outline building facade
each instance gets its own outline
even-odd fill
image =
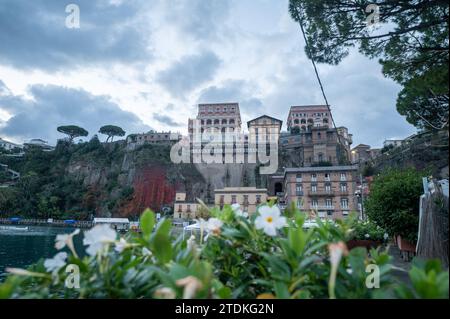
[[[127,137],[127,143],[130,144],[142,145],[145,144],[167,144],[179,141],[183,136],[179,133],[167,132],[163,132],[149,131],[148,133],[138,134],[132,134]]]
[[[363,144],[359,144],[351,150],[351,156],[353,165],[354,164],[360,164],[365,163],[374,159],[381,154],[381,150],[379,149],[372,149],[369,145]]]
[[[249,139],[255,142],[258,141],[258,137],[264,135],[267,142],[278,143],[283,122],[281,120],[265,115],[264,115],[247,122],[247,126],[249,131]]]
[[[292,149],[296,151],[299,155],[300,161],[300,166],[306,166],[345,165],[350,163],[350,147],[352,143],[352,135],[348,133],[348,129],[344,127],[334,128],[331,121],[331,114],[327,106],[317,105],[310,106],[292,106],[288,118],[288,132],[280,135],[280,147],[287,150]]]
[[[228,128],[236,132],[240,132],[242,123],[241,118],[239,104],[237,103],[215,103],[211,104],[198,104],[198,114],[196,118],[200,125],[200,132],[225,132]],[[188,130],[191,136],[194,130],[194,123],[195,119],[189,119],[188,126]]]
[[[174,218],[182,219],[186,219],[188,220],[197,218],[197,214],[199,206],[199,204],[198,203],[188,202],[186,200],[186,193],[176,193],[176,194],[173,213]]]
[[[251,214],[255,213],[258,206],[267,202],[268,195],[267,194],[267,189],[258,189],[254,187],[228,187],[221,189],[215,189],[215,206],[223,207],[225,205],[239,204],[241,206],[242,210]]]
[[[0,148],[2,148],[6,150],[10,151],[17,148],[22,148],[22,145],[16,144],[5,140],[1,138],[0,139]]]
[[[290,168],[285,169],[284,180],[284,196],[286,204],[290,206],[293,201],[300,210],[307,212],[314,211],[319,218],[326,219],[334,219],[346,217],[351,211],[358,211],[357,198],[355,196],[358,166],[331,166],[329,167],[312,167]]]
[[[24,144],[24,149],[36,147],[34,148],[40,148],[45,151],[51,151],[55,149],[55,147],[48,144],[48,142],[44,140],[40,139],[31,139],[31,140],[25,143]]]

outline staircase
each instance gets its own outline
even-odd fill
[[[0,169],[5,171],[11,174],[11,181],[4,183],[0,184],[0,187],[8,187],[10,186],[16,181],[20,178],[20,173],[11,169],[8,168],[8,165],[0,163]]]

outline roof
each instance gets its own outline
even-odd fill
[[[355,149],[361,147],[363,147],[368,148],[366,147],[370,148],[370,145],[363,144],[359,144],[352,149]]]
[[[356,165],[348,165],[346,166],[331,166],[311,167],[287,168],[285,170],[285,176],[286,174],[287,173],[308,172],[317,172],[338,171],[354,171],[358,170],[358,166]]]
[[[283,121],[267,115],[263,115],[261,116],[260,116],[247,122],[247,126],[248,125],[252,122],[260,119],[266,117],[264,118],[268,118],[279,122],[282,127],[282,125]]]
[[[128,218],[94,218],[94,223],[129,223],[129,222]]]

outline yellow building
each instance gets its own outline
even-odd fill
[[[192,219],[197,218],[197,212],[199,208],[199,204],[198,203],[186,202],[186,193],[176,193],[175,201],[174,206],[174,210],[173,212],[174,218],[188,219]]]
[[[258,206],[267,202],[268,195],[267,194],[267,189],[258,189],[254,187],[227,187],[223,189],[215,189],[215,205],[221,207],[221,208],[225,205],[239,204],[243,211],[247,212],[250,214],[255,213]]]

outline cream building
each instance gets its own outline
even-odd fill
[[[257,142],[259,136],[264,136],[266,141],[267,142],[278,143],[279,138],[282,125],[282,121],[272,117],[265,115],[259,117],[247,122],[249,133],[249,139],[253,142]]]
[[[225,187],[227,188],[219,189],[215,189],[215,205],[221,208],[225,205],[239,204],[244,211],[250,214],[255,213],[258,206],[267,202],[268,195],[267,194],[267,189],[258,189],[254,187]]]
[[[197,218],[197,212],[199,207],[198,203],[187,202],[186,199],[186,193],[176,193],[175,201],[174,206],[174,210],[173,212],[174,218],[187,219],[193,219]]]

